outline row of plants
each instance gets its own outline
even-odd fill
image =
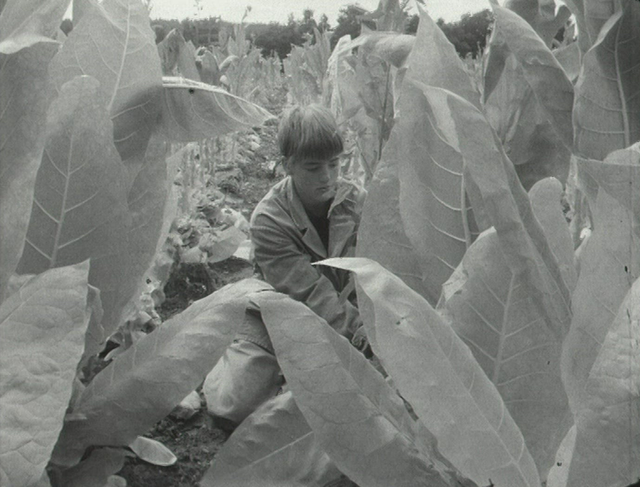
[[[0,418],[12,441],[0,443],[0,480],[8,485],[123,485],[118,475],[125,455],[143,443],[157,453],[161,446],[139,439],[204,379],[235,334],[249,299],[259,306],[289,389],[261,407],[234,432],[215,459],[200,485],[336,485],[347,478],[361,486],[628,486],[640,479],[640,378],[638,310],[638,238],[637,169],[640,163],[640,4],[634,0],[605,4],[597,0],[572,0],[558,10],[551,1],[526,0],[494,6],[495,24],[481,74],[474,79],[440,29],[422,9],[416,38],[393,31],[400,3],[385,0],[374,14],[379,30],[340,41],[329,57],[319,52],[327,64],[322,99],[344,123],[360,114],[376,122],[375,143],[360,146],[377,150],[357,171],[369,188],[355,258],[324,262],[355,272],[360,308],[372,349],[388,375],[387,379],[308,308],[249,278],[197,302],[130,347],[87,384],[83,384],[82,367],[121,322],[168,226],[166,141],[184,143],[267,120],[268,113],[226,91],[180,78],[163,78],[146,11],[138,1],[79,2],[77,26],[61,45],[52,43],[53,24],[33,21],[46,7],[8,0],[0,14],[1,81],[0,278]],[[578,40],[551,50],[556,32],[566,23],[568,8],[577,20]],[[49,18],[63,13],[69,1],[47,3]]]
[[[154,258],[165,242],[178,207],[193,207],[195,192],[190,163],[197,148],[188,144],[260,125],[273,116],[262,108],[219,87],[179,77],[165,75],[145,5],[138,0],[74,1],[72,30],[67,37],[57,29],[70,1],[10,1],[0,4],[0,196],[2,244],[0,248],[0,421],[3,433],[0,445],[0,484],[11,486],[52,485],[122,485],[124,480],[116,476],[127,454],[166,462],[167,450],[142,436],[200,383],[206,368],[215,365],[217,354],[188,345],[189,339],[208,348],[202,334],[220,336],[208,323],[220,319],[231,327],[245,311],[241,298],[252,286],[219,296],[221,301],[206,312],[207,321],[166,323],[157,331],[168,335],[144,354],[142,340],[116,357],[113,364],[95,375],[90,362],[104,347],[107,339],[134,317],[154,269]],[[171,385],[150,386],[149,380]],[[120,368],[124,360],[133,360],[128,367]],[[173,185],[179,171],[181,185]]]
[[[334,49],[326,76],[342,72],[354,75],[354,59],[376,58],[390,75],[393,123],[368,187],[355,259],[335,259],[323,263],[355,272],[360,308],[373,350],[389,376],[386,380],[324,322],[299,303],[266,290],[251,297],[260,307],[290,391],[263,406],[230,437],[200,485],[258,485],[265,483],[296,485],[332,485],[344,475],[361,486],[418,485],[629,486],[640,481],[640,379],[638,309],[637,169],[640,163],[639,71],[640,5],[632,0],[612,4],[586,0],[562,6],[534,0],[493,6],[496,22],[480,72],[468,69],[435,23],[423,11],[417,36],[413,42],[396,32],[369,32]],[[340,117],[350,102],[358,111],[368,104],[356,88],[381,84],[349,84],[336,77],[324,101]],[[557,30],[576,28],[566,22],[573,13],[578,34],[558,45]],[[395,2],[380,2],[381,18],[391,18]],[[367,109],[371,115],[382,118],[380,107]],[[285,425],[293,423],[300,429],[296,435]],[[273,430],[288,433],[270,440]]]

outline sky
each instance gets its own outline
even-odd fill
[[[309,8],[314,11],[314,17],[317,21],[324,12],[327,16],[330,24],[335,27],[340,8],[350,4],[357,4],[370,11],[375,10],[378,4],[378,0],[246,0],[151,0],[152,5],[151,18],[206,18],[210,16],[220,16],[223,20],[231,22],[240,22],[247,6],[251,6],[251,10],[245,21],[249,23],[267,23],[272,22],[286,23],[288,17],[291,12],[296,19],[301,19],[303,10]],[[426,0],[427,11],[434,20],[442,17],[447,22],[459,20],[463,13],[474,13],[489,7],[489,0]],[[408,4],[412,7],[409,13],[418,13],[413,0]],[[196,3],[200,4],[200,11],[196,7]]]

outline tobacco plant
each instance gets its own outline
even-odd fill
[[[533,0],[494,6],[496,21],[485,66],[483,94],[477,91],[452,46],[424,11],[396,98],[395,123],[371,183],[363,212],[356,259],[333,259],[322,263],[355,272],[359,306],[373,351],[388,376],[386,380],[322,320],[284,296],[267,291],[251,298],[259,305],[296,407],[280,404],[291,415],[302,414],[307,424],[285,442],[281,437],[271,445],[255,424],[283,425],[275,400],[263,407],[229,439],[201,485],[256,485],[283,482],[271,460],[283,459],[285,465],[307,464],[306,477],[287,469],[291,485],[324,485],[332,470],[316,449],[321,448],[338,469],[360,486],[416,485],[575,486],[629,486],[640,481],[640,329],[638,325],[640,114],[640,4],[634,0],[610,3],[589,0],[568,2],[578,25],[578,41],[552,51],[554,32],[568,18],[564,6],[556,12],[554,2]],[[533,137],[545,150],[539,160],[527,137]],[[521,159],[524,171],[512,159],[518,152],[535,155]],[[527,83],[507,92],[513,78]],[[584,232],[570,231],[576,220]],[[536,114],[528,122],[526,109]],[[260,451],[251,447],[260,438]]]
[[[249,280],[191,308],[188,313],[167,323],[149,340],[143,340],[92,379],[85,367],[125,319],[143,288],[145,274],[173,219],[170,203],[173,183],[170,153],[171,144],[190,142],[261,124],[271,115],[258,106],[212,86],[175,77],[164,77],[145,5],[138,0],[74,1],[74,29],[67,38],[57,30],[70,1],[8,1],[0,3],[0,231],[2,238],[0,249],[0,485],[14,487],[29,486],[122,485],[116,476],[129,449],[166,458],[166,451],[152,441],[139,438],[203,380],[244,315],[246,293],[264,286]]]

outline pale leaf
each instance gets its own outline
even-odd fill
[[[449,90],[464,98],[476,107],[480,108],[480,97],[478,92],[474,89],[469,76],[460,58],[457,54],[453,45],[446,37],[443,32],[431,18],[418,2],[418,7],[420,15],[420,21],[416,37],[415,45],[407,61],[409,68],[405,77],[410,78],[428,85],[435,86]]]
[[[58,89],[66,82],[79,75],[90,75],[100,81],[100,94],[113,122],[113,137],[119,153],[124,161],[143,156],[161,111],[161,72],[160,61],[155,43],[155,35],[150,26],[147,8],[138,0],[105,0],[101,3],[89,2],[84,6],[82,19],[73,29],[58,55],[54,58],[51,69],[53,81]]]
[[[430,105],[434,119],[432,123],[440,128],[443,138],[463,156],[466,177],[473,182],[477,192],[468,193],[475,212],[481,211],[495,228],[507,263],[513,273],[528,281],[531,296],[550,326],[554,328],[558,337],[563,337],[567,331],[571,315],[569,303],[570,291],[564,279],[556,256],[552,253],[547,237],[534,215],[529,198],[518,180],[513,167],[496,141],[494,133],[481,112],[463,99],[447,91],[432,87],[422,87]]]
[[[200,76],[197,69],[195,61],[195,57],[191,51],[182,34],[178,29],[172,29],[162,42],[157,45],[158,51],[162,64],[162,71],[164,75],[173,75],[176,68],[181,76],[196,81],[200,81]]]
[[[230,132],[249,128],[260,125],[269,119],[273,118],[271,114],[262,108],[248,101],[231,94],[221,88],[216,87],[203,83],[181,78],[164,76],[163,81],[163,112],[159,129],[161,133],[168,141],[177,142],[189,142],[218,136]]]
[[[553,178],[546,178],[536,183],[529,192],[529,196],[533,212],[540,224],[549,243],[551,253],[556,257],[561,274],[570,293],[575,289],[577,278],[577,272],[574,254],[574,248],[570,231],[562,206],[563,192],[563,185],[557,180]]]
[[[83,392],[74,413],[75,418],[66,422],[53,456],[54,462],[63,465],[72,465],[78,462],[87,446],[94,445],[128,445],[138,436],[145,433],[158,421],[170,413],[177,404],[201,383],[230,343],[244,317],[249,294],[269,287],[264,283],[254,280],[245,280],[221,289],[193,304],[183,312],[171,318],[158,329],[141,339],[99,373]]]
[[[596,42],[605,24],[620,8],[621,3],[616,0],[582,0],[583,4],[584,17],[588,36],[591,40],[592,44]]]
[[[139,436],[127,446],[141,459],[148,463],[159,466],[170,466],[175,464],[178,458],[164,445],[158,441],[145,437]]]
[[[576,96],[574,111],[574,134],[575,150],[578,155],[587,158],[602,160],[612,151],[625,148],[640,140],[640,51],[637,47],[637,40],[640,36],[640,2],[628,1],[624,10],[617,12],[606,22],[594,46],[584,55],[582,71],[575,88]],[[590,1],[587,5],[596,5],[595,1]]]
[[[431,112],[438,108],[429,104],[422,90],[410,80],[406,79],[399,105],[401,116],[393,128],[403,139],[395,156],[399,161],[400,198],[399,209],[406,234],[418,255],[424,285],[428,293],[425,297],[433,304],[440,298],[441,286],[449,277],[478,233],[473,212],[467,199],[464,172],[464,162],[461,155],[442,135],[434,120],[435,116]]]
[[[8,0],[0,14],[0,54],[12,54],[41,42],[54,43],[56,34],[70,0]]]
[[[461,479],[452,466],[440,458],[433,443],[424,448],[414,433],[413,422],[400,399],[380,375],[356,349],[306,306],[282,294],[265,293],[256,297],[255,301],[259,307],[273,343],[279,363],[299,407],[322,447],[342,472],[359,485],[370,487],[383,486],[451,486]]]
[[[342,51],[338,54],[344,54],[356,48],[368,55],[372,55],[381,59],[397,68],[403,67],[416,41],[415,36],[386,31],[367,31],[359,36],[348,44],[341,46]]]
[[[43,158],[37,177],[30,222],[22,258],[17,270],[21,273],[38,273],[49,268],[69,265],[91,258],[90,283],[100,289],[105,312],[105,326],[113,327],[124,304],[121,273],[128,263],[122,261],[122,257],[127,251],[129,218],[126,197],[126,172],[112,140],[111,122],[98,93],[99,83],[94,79],[86,76],[76,78],[63,86],[58,97],[50,107],[47,119],[47,141]]]
[[[75,266],[50,270],[35,277],[6,300],[0,308],[0,423],[2,430],[2,440],[0,444],[0,484],[15,487],[28,487],[37,482],[42,475],[63,425],[63,419],[71,396],[73,379],[83,350],[85,333],[90,313],[87,300],[87,284],[89,263],[85,261]]]
[[[418,417],[436,437],[439,450],[466,476],[480,485],[488,484],[538,487],[540,483],[535,465],[520,431],[509,413],[498,391],[486,375],[467,347],[443,318],[423,299],[377,263],[364,259],[329,259],[322,263],[355,272],[359,284],[373,304],[376,335],[374,350],[401,393],[413,407]]]
[[[389,140],[385,146],[383,157],[378,166],[374,176],[368,187],[368,193],[363,208],[356,249],[356,255],[373,259],[381,263],[399,277],[410,287],[423,296],[430,295],[425,283],[426,279],[422,274],[420,261],[417,253],[406,234],[400,213],[400,184],[398,176],[398,167],[400,162],[394,155],[400,151],[402,140],[400,132],[396,130],[392,132]]]
[[[640,333],[640,281],[636,281],[630,289],[605,337],[587,380],[584,400],[579,403],[576,418],[577,432],[575,448],[569,471],[568,487],[626,486],[636,482],[640,477],[640,364],[639,355]]]
[[[48,65],[56,50],[54,45],[41,43],[11,55],[0,54],[0,233],[2,237],[0,244],[0,303],[5,295],[8,278],[14,273],[20,259],[28,226],[36,176],[42,157],[46,136],[46,113],[49,101],[47,92],[48,74]]]
[[[314,434],[294,401],[290,390],[267,401],[244,421],[239,426],[216,455],[212,465],[201,481],[201,487],[255,487],[288,485],[295,486],[324,487],[327,482],[340,477],[340,473],[320,447]]]
[[[495,28],[503,39],[509,49],[515,56],[524,73],[524,78],[535,94],[536,98],[547,114],[549,119],[566,146],[571,148],[573,143],[572,111],[574,98],[573,87],[561,66],[545,43],[521,17],[507,9],[494,5],[493,9],[496,20]]]
[[[526,189],[531,188],[538,180],[551,176],[563,182],[567,180],[571,152],[549,121],[549,117],[526,80],[524,70],[505,42],[500,30],[496,29],[492,35],[489,56],[486,66],[484,114],[497,133],[505,151],[516,168],[520,180]]]
[[[562,364],[563,379],[574,413],[584,400],[584,390],[591,369],[613,320],[626,294],[640,274],[640,239],[633,231],[633,215],[605,191],[599,191],[593,213],[593,232],[582,252],[579,278],[571,300],[574,314],[569,333],[563,347]]]
[[[607,156],[603,162],[594,160],[582,159],[578,161],[578,170],[580,176],[588,176],[589,180],[595,182],[597,186],[614,198],[626,209],[632,213],[634,231],[640,238],[640,142],[626,149],[614,151]]]
[[[508,410],[521,432],[543,480],[554,462],[557,449],[571,423],[569,405],[560,374],[561,341],[546,323],[546,318],[530,297],[531,291],[525,279],[512,273],[505,261],[494,229],[482,234],[466,253],[453,278],[458,281],[455,288],[440,304],[451,318],[453,328],[469,347],[485,373],[498,390]],[[573,247],[569,244],[568,255],[573,258]],[[555,204],[561,216],[559,197]],[[564,231],[568,234],[566,223]]]
[[[572,83],[576,81],[579,75],[582,63],[582,54],[578,42],[573,42],[570,44],[559,48],[552,51],[554,55],[564,70],[568,78]]]

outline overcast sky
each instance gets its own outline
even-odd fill
[[[245,21],[251,23],[267,23],[272,21],[286,23],[289,14],[293,13],[296,19],[302,18],[303,9],[309,8],[314,11],[314,17],[317,21],[324,12],[328,16],[330,24],[334,26],[340,9],[346,5],[355,3],[368,10],[375,10],[378,4],[378,0],[355,0],[349,1],[337,0],[198,0],[202,10],[197,14],[196,0],[152,0],[153,9],[150,15],[154,18],[174,18],[181,19],[186,17],[195,18],[214,16],[221,16],[223,20],[234,22],[240,22],[247,6],[251,6],[251,11]],[[426,0],[427,10],[431,17],[435,20],[441,17],[449,22],[459,20],[460,16],[466,12],[473,13],[489,7],[489,0]],[[414,0],[410,0],[411,13],[417,13]]]

